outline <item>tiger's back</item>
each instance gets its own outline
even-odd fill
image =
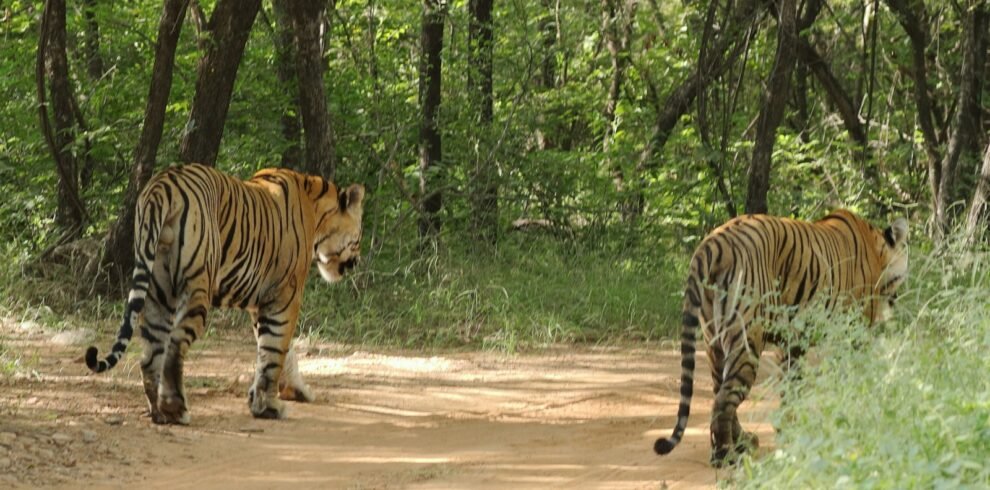
[[[862,304],[866,319],[871,323],[885,318],[907,273],[907,224],[902,218],[885,230],[880,231],[849,211],[839,210],[814,223],[764,215],[748,215],[733,219],[711,232],[700,244],[692,256],[685,294],[682,318],[682,365],[681,398],[676,426],[670,438],[657,440],[655,449],[660,455],[670,452],[682,438],[687,422],[693,390],[694,358],[697,330],[701,328],[711,365],[716,397],[712,423],[713,463],[722,464],[730,454],[758,444],[754,435],[742,432],[735,410],[746,397],[756,378],[759,356],[766,341],[781,343],[782,337],[767,332],[765,326],[785,320],[812,301],[821,301],[827,309]],[[789,355],[797,356],[802,353],[797,346],[784,346]]]

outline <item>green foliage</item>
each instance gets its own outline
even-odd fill
[[[880,328],[867,330],[856,316],[820,319],[813,324],[823,338],[809,362],[801,365],[801,378],[783,383],[784,401],[772,419],[777,430],[777,449],[767,456],[747,463],[737,475],[741,487],[778,488],[984,488],[990,485],[990,467],[985,463],[990,447],[990,362],[985,354],[990,345],[990,311],[985,300],[990,290],[990,263],[984,253],[919,254],[912,255],[912,275],[906,293],[899,299],[895,321]]]
[[[465,345],[506,350],[565,342],[598,342],[619,339],[657,339],[670,335],[680,311],[680,295],[681,269],[650,258],[605,257],[595,250],[563,247],[552,237],[514,236],[483,257],[464,243],[444,249],[418,250],[414,242],[382,249],[353,277],[341,285],[329,286],[314,279],[309,282],[300,328],[302,332],[343,341],[384,345],[445,347]]]

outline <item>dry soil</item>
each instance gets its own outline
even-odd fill
[[[155,426],[143,414],[145,407],[135,347],[111,373],[92,375],[80,361],[86,344],[93,340],[104,352],[113,339],[88,337],[84,332],[50,332],[35,323],[0,320],[0,360],[18,360],[18,366],[0,373],[0,487],[112,488],[139,485],[143,488],[609,488],[710,488],[732,476],[731,470],[716,471],[709,464],[708,422],[712,398],[707,361],[700,355],[691,422],[684,442],[668,456],[658,458],[651,449],[655,438],[669,434],[677,409],[680,363],[675,344],[559,347],[512,355],[492,352],[379,350],[331,344],[301,343],[300,368],[318,398],[313,404],[291,403],[286,421],[253,420],[247,408],[246,393],[253,372],[254,348],[250,330],[212,334],[195,346],[186,364],[191,426]],[[764,455],[774,439],[767,415],[776,402],[764,387],[742,408],[743,425],[759,434]]]

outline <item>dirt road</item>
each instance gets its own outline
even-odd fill
[[[672,346],[563,347],[512,356],[488,352],[444,352],[431,355],[418,352],[377,351],[337,345],[309,345],[301,359],[301,369],[319,399],[313,404],[292,404],[287,421],[253,420],[247,408],[246,393],[253,371],[254,345],[249,331],[213,334],[194,347],[186,368],[192,418],[190,427],[155,426],[141,414],[145,408],[135,347],[112,372],[90,376],[80,358],[87,341],[53,334],[38,326],[0,321],[0,343],[6,350],[4,359],[21,358],[15,373],[0,376],[0,486],[98,488],[139,485],[154,488],[463,488],[710,488],[732,474],[709,467],[708,422],[712,391],[703,354],[699,359],[695,403],[686,439],[672,454],[662,458],[652,454],[653,440],[671,429],[678,399],[679,355]],[[774,401],[759,388],[740,414],[748,430],[756,430],[765,448],[773,442],[773,431],[765,421]],[[105,350],[111,339],[99,338],[96,344]]]

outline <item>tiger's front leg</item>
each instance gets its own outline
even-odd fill
[[[285,361],[279,383],[279,397],[283,400],[302,402],[311,402],[315,400],[315,396],[302,378],[298,365],[298,355],[295,349],[290,347],[285,357]]]
[[[276,306],[252,315],[255,319],[254,327],[257,343],[257,357],[255,379],[248,393],[249,405],[252,415],[257,418],[280,419],[285,418],[285,405],[279,398],[279,382],[294,330],[299,309],[299,302],[294,302],[290,305],[281,307]]]

